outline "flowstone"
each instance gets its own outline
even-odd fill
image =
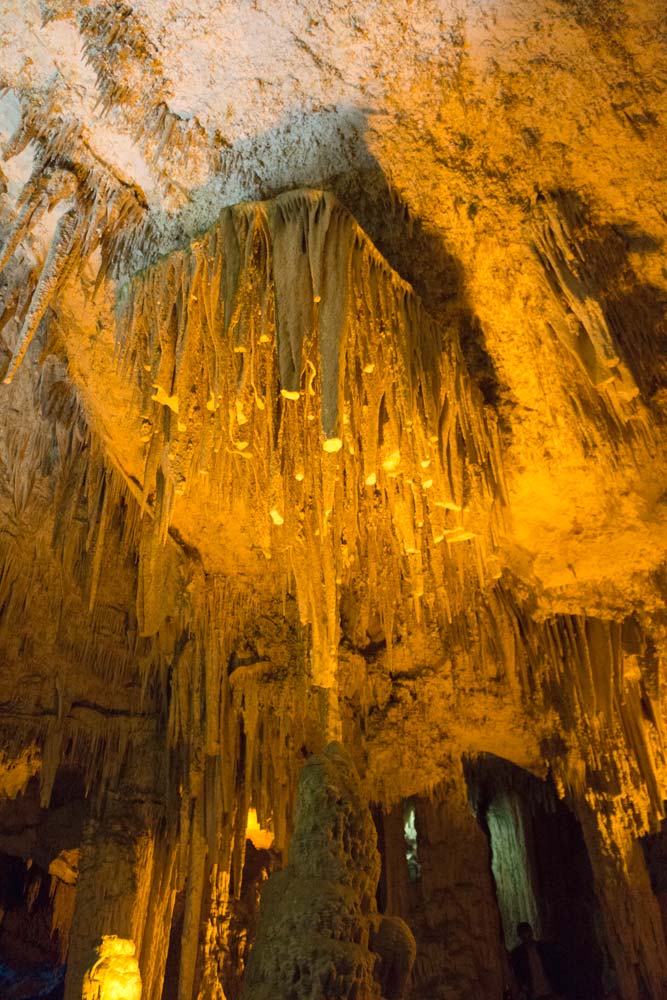
[[[380,873],[380,859],[376,847],[376,832],[351,758],[338,743],[330,743],[323,753],[311,757],[304,766],[298,788],[294,834],[290,846],[288,867],[270,877],[262,894],[258,937],[250,956],[243,992],[243,1000],[294,1000],[322,998],[345,998],[349,1000],[380,1000],[380,987],[373,974],[379,957],[369,949],[370,930],[379,921],[374,897]]]

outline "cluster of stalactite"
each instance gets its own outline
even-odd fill
[[[95,155],[87,141],[84,127],[79,120],[59,107],[57,94],[24,97],[20,124],[3,151],[4,160],[13,158],[32,142],[35,153],[32,172],[21,193],[9,232],[5,235],[0,262],[0,274],[6,271],[23,240],[45,219],[51,233],[49,246],[43,259],[38,259],[27,278],[9,283],[0,320],[0,329],[12,320],[18,327],[12,346],[12,354],[1,375],[6,384],[13,379],[47,310],[73,274],[79,274],[96,251],[100,253],[96,290],[109,274],[139,250],[148,251],[153,243],[145,199],[140,189],[117,175]]]
[[[164,193],[178,202],[183,201],[184,191],[174,176],[174,169],[198,171],[204,179],[219,165],[220,148],[226,145],[220,135],[211,136],[193,115],[182,116],[169,109],[171,94],[156,45],[149,37],[140,17],[130,4],[114,0],[109,2],[71,3],[67,0],[47,0],[42,4],[44,23],[63,18],[74,20],[79,30],[85,58],[96,73],[99,107],[107,114],[122,112],[126,128],[131,132],[134,141],[142,151]]]
[[[583,433],[590,436],[593,448],[596,425],[604,438],[614,443],[625,440],[632,442],[635,454],[651,437],[647,406],[653,402],[664,379],[661,347],[662,325],[656,318],[664,307],[664,296],[650,286],[640,286],[628,260],[629,250],[637,243],[647,242],[643,234],[624,233],[621,228],[596,224],[579,193],[563,190],[537,193],[536,221],[533,251],[542,268],[550,299],[560,307],[560,315],[554,314],[550,321],[553,334],[567,348],[577,367],[585,373],[585,379],[575,377],[576,391],[570,392],[570,401]]]
[[[136,380],[142,413],[150,416],[143,495],[155,498],[157,520],[166,533],[177,497],[195,495],[219,516],[240,519],[248,545],[274,560],[293,582],[302,620],[312,628],[312,678],[317,687],[333,688],[340,632],[340,595],[367,575],[361,618],[379,617],[387,643],[391,646],[397,614],[405,613],[407,626],[418,625],[425,611],[437,620],[450,623],[484,582],[486,553],[493,544],[502,485],[495,432],[467,378],[455,334],[442,332],[424,311],[411,289],[393,274],[349,216],[330,196],[306,192],[281,196],[275,202],[227,210],[207,235],[138,276],[127,290],[119,310],[117,333],[124,370]]]
[[[138,17],[129,4],[115,2],[80,5],[77,9],[77,21],[84,43],[86,57],[96,72],[101,105],[108,110],[122,107],[129,124],[133,127],[135,140],[144,148],[166,191],[173,187],[169,179],[170,171],[163,161],[163,153],[168,151],[171,165],[178,159],[184,164],[202,160],[209,169],[215,166],[215,144],[196,118],[182,118],[170,110],[168,105],[170,94],[155,45],[151,42]],[[136,101],[136,93],[142,94],[141,102]]]
[[[136,942],[146,997],[160,997],[174,896],[187,885],[188,930],[182,942],[181,995],[190,997],[216,968],[226,927],[231,919],[230,900],[240,894],[248,809],[252,803],[262,823],[271,823],[279,845],[287,842],[306,726],[300,732],[295,704],[301,693],[281,660],[270,700],[263,692],[263,675],[273,664],[234,654],[256,613],[257,600],[228,581],[189,574],[188,592],[183,593],[185,561],[172,541],[160,539],[161,561],[156,566],[153,540],[159,536],[152,509],[143,509],[88,429],[82,407],[65,381],[63,364],[51,354],[44,362],[33,390],[27,367],[10,387],[17,404],[3,434],[3,496],[11,498],[16,532],[3,534],[0,556],[0,622],[7,665],[20,663],[40,612],[46,628],[53,630],[52,700],[31,711],[8,685],[2,708],[3,745],[11,760],[26,746],[40,746],[39,782],[42,806],[48,807],[57,773],[63,765],[78,767],[92,804],[92,818],[84,848],[68,982],[78,1000],[87,953],[107,934]],[[66,949],[73,912],[74,890],[54,878],[53,929]],[[71,664],[109,688],[108,702],[96,704],[72,674]],[[115,623],[105,582],[119,601],[127,584],[128,618]],[[114,694],[130,681],[139,694],[133,706],[117,705]],[[196,965],[203,919],[209,962],[203,970]],[[148,803],[135,809],[124,802],[136,794]],[[21,418],[20,403],[31,405],[31,422]],[[35,545],[35,559],[28,570],[25,555]],[[108,870],[108,881],[98,872],[98,863]],[[44,521],[44,499],[53,513]],[[25,768],[26,782],[35,770]],[[70,581],[64,591],[57,580]]]
[[[487,683],[499,668],[529,714],[533,716],[543,737],[543,753],[560,785],[561,794],[589,802],[608,850],[625,849],[630,841],[655,826],[663,812],[665,764],[665,749],[658,698],[656,668],[642,630],[634,616],[617,621],[579,615],[558,615],[537,622],[517,598],[509,576],[485,595],[483,616],[477,618],[481,640],[454,652],[456,674],[468,677],[471,688],[476,677]]]
[[[62,362],[47,355],[34,377],[25,365],[5,392],[16,394],[2,438],[3,496],[11,498],[17,531],[1,536],[0,615],[9,661],[19,663],[33,603],[42,594],[60,654],[116,689],[122,681],[138,676],[142,696],[131,710],[97,706],[68,692],[66,668],[55,670],[54,702],[29,718],[3,705],[3,727],[20,745],[40,744],[42,801],[47,804],[61,763],[80,764],[95,806],[83,853],[67,995],[78,999],[87,949],[113,933],[135,944],[146,1000],[159,1000],[175,895],[185,889],[179,997],[220,997],[220,963],[241,883],[248,809],[252,805],[281,850],[289,842],[297,776],[305,753],[320,748],[332,717],[322,718],[318,691],[338,689],[340,639],[366,641],[375,629],[387,651],[368,664],[334,721],[353,745],[369,728],[379,672],[391,681],[392,645],[434,630],[448,658],[433,667],[434,679],[461,699],[498,684],[532,722],[561,793],[578,804],[592,839],[619,877],[634,865],[633,842],[662,816],[664,755],[654,679],[639,624],[564,615],[536,622],[509,575],[498,580],[496,549],[502,528],[503,479],[495,428],[467,375],[454,331],[439,330],[408,286],[393,274],[349,216],[329,196],[298,192],[265,204],[226,210],[210,232],[133,279],[120,300],[117,333],[121,368],[136,388],[137,410],[146,425],[145,479],[139,488],[112,465],[71,389]],[[221,520],[236,518],[272,574],[260,587],[250,574],[214,576],[179,543],[171,524],[180,499],[189,496]],[[277,632],[269,655],[256,654],[246,642],[267,604],[289,634]],[[102,591],[109,578],[126,581],[128,618],[119,626]],[[41,520],[45,498],[54,518],[39,529],[34,572],[25,573],[25,524]],[[388,806],[406,790],[373,772],[369,746],[369,794]],[[64,940],[72,900],[57,899],[53,917]],[[430,957],[419,958],[424,981],[437,974]],[[59,578],[71,580],[76,602],[63,595]],[[103,858],[116,858],[123,867],[104,871]]]

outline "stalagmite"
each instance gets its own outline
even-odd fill
[[[379,859],[375,846],[375,830],[352,762],[340,745],[332,743],[319,755],[309,758],[300,777],[294,830],[286,869],[271,876],[263,891],[258,936],[249,961],[243,992],[243,1000],[260,1000],[322,996],[379,998],[380,988],[373,975],[377,957],[370,950],[370,933],[375,911],[374,897],[379,871]]]
[[[514,984],[505,956],[521,919],[573,956],[573,995],[592,1000],[614,989],[627,1000],[663,1000],[667,969],[659,859],[667,796],[665,701],[667,521],[665,200],[663,15],[640,1],[512,5],[321,2],[316,14],[289,0],[267,4],[133,0],[5,0],[0,62],[0,996],[64,990],[67,1000],[237,1000],[257,996],[496,1000]]]

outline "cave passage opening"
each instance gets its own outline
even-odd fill
[[[421,879],[422,869],[419,859],[418,842],[418,834],[416,824],[416,815],[414,797],[403,800],[403,832],[405,855],[410,883],[416,883]]]
[[[600,909],[595,891],[590,861],[580,824],[567,805],[558,797],[552,779],[543,780],[502,758],[489,754],[482,754],[466,764],[466,774],[472,807],[490,842],[492,871],[506,949],[510,951],[518,945],[517,926],[522,920],[531,923],[535,936],[555,944],[572,1000],[600,1000],[604,995],[603,982],[614,978],[602,937]]]

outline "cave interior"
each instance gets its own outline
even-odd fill
[[[667,13],[650,0],[199,0],[3,0],[0,11],[0,997],[9,1000],[504,1000],[544,995],[575,1000],[664,1000],[667,995],[667,273]]]

